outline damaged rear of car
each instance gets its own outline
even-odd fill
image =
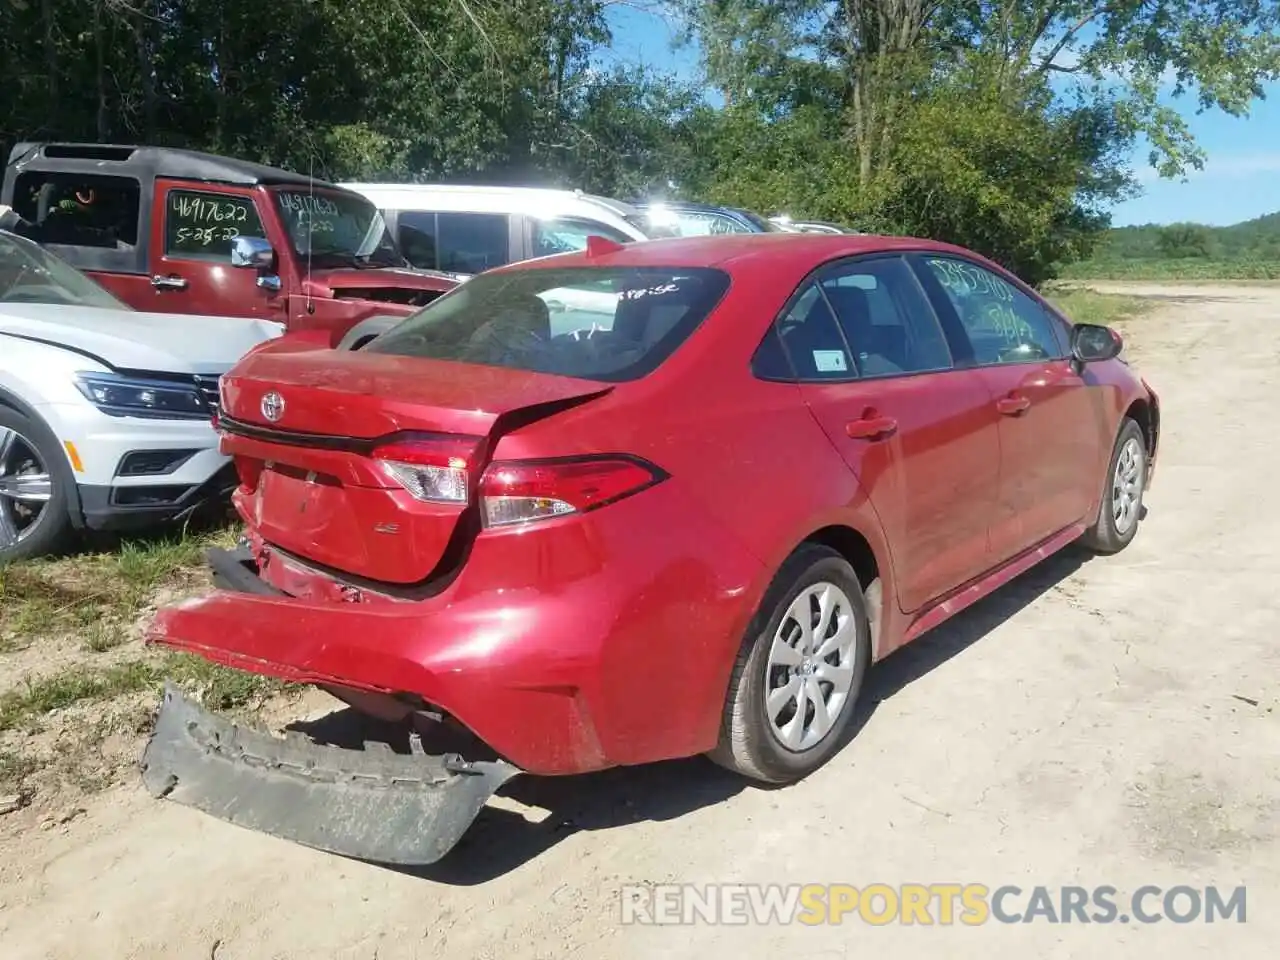
[[[568,774],[700,753],[716,742],[721,694],[745,616],[744,593],[763,578],[763,568],[663,466],[664,431],[643,429],[640,406],[652,406],[652,374],[702,325],[730,289],[728,274],[709,267],[596,266],[576,264],[497,271],[477,277],[358,351],[332,351],[288,338],[250,354],[223,379],[219,432],[240,476],[233,501],[247,529],[237,550],[211,552],[217,591],[159,612],[149,639],[235,668],[322,687],[360,712],[399,726],[405,737],[395,750],[348,749],[234,727],[169,690],[143,763],[150,790],[236,823],[343,855],[393,863],[431,863],[452,848],[492,792],[517,773]],[[477,746],[474,754],[432,752],[431,731],[442,723],[462,726]],[[679,632],[696,611],[697,634]]]

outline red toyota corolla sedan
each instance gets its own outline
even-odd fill
[[[870,236],[762,234],[591,245],[586,252],[526,262],[478,275],[358,351],[338,352],[289,337],[255,350],[223,379],[220,431],[242,479],[233,500],[248,529],[241,550],[212,557],[223,590],[160,612],[152,639],[245,670],[321,685],[360,710],[410,725],[451,719],[487,745],[510,772],[568,774],[705,753],[751,778],[780,783],[808,775],[838,748],[870,665],[1072,542],[1114,553],[1135,537],[1161,428],[1157,395],[1119,357],[1121,338],[1105,327],[1071,323],[1015,277],[964,249],[924,241]]]

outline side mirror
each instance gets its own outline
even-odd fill
[[[1071,350],[1073,358],[1080,364],[1103,361],[1117,357],[1123,349],[1123,340],[1119,333],[1106,326],[1084,323],[1073,324],[1071,336]]]
[[[239,236],[232,239],[231,252],[231,266],[241,268],[268,269],[273,266],[275,259],[275,253],[269,242],[263,238]]]

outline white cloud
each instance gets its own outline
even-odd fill
[[[1258,174],[1276,173],[1280,175],[1280,151],[1264,151],[1255,153],[1209,154],[1203,170],[1189,170],[1186,175],[1189,181],[1230,177],[1246,177]],[[1146,163],[1144,156],[1134,176],[1142,183],[1154,183],[1162,180],[1156,170]]]

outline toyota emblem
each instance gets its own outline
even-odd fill
[[[260,408],[263,415],[268,421],[278,422],[284,414],[285,408],[285,400],[277,391],[270,391],[262,397]]]

